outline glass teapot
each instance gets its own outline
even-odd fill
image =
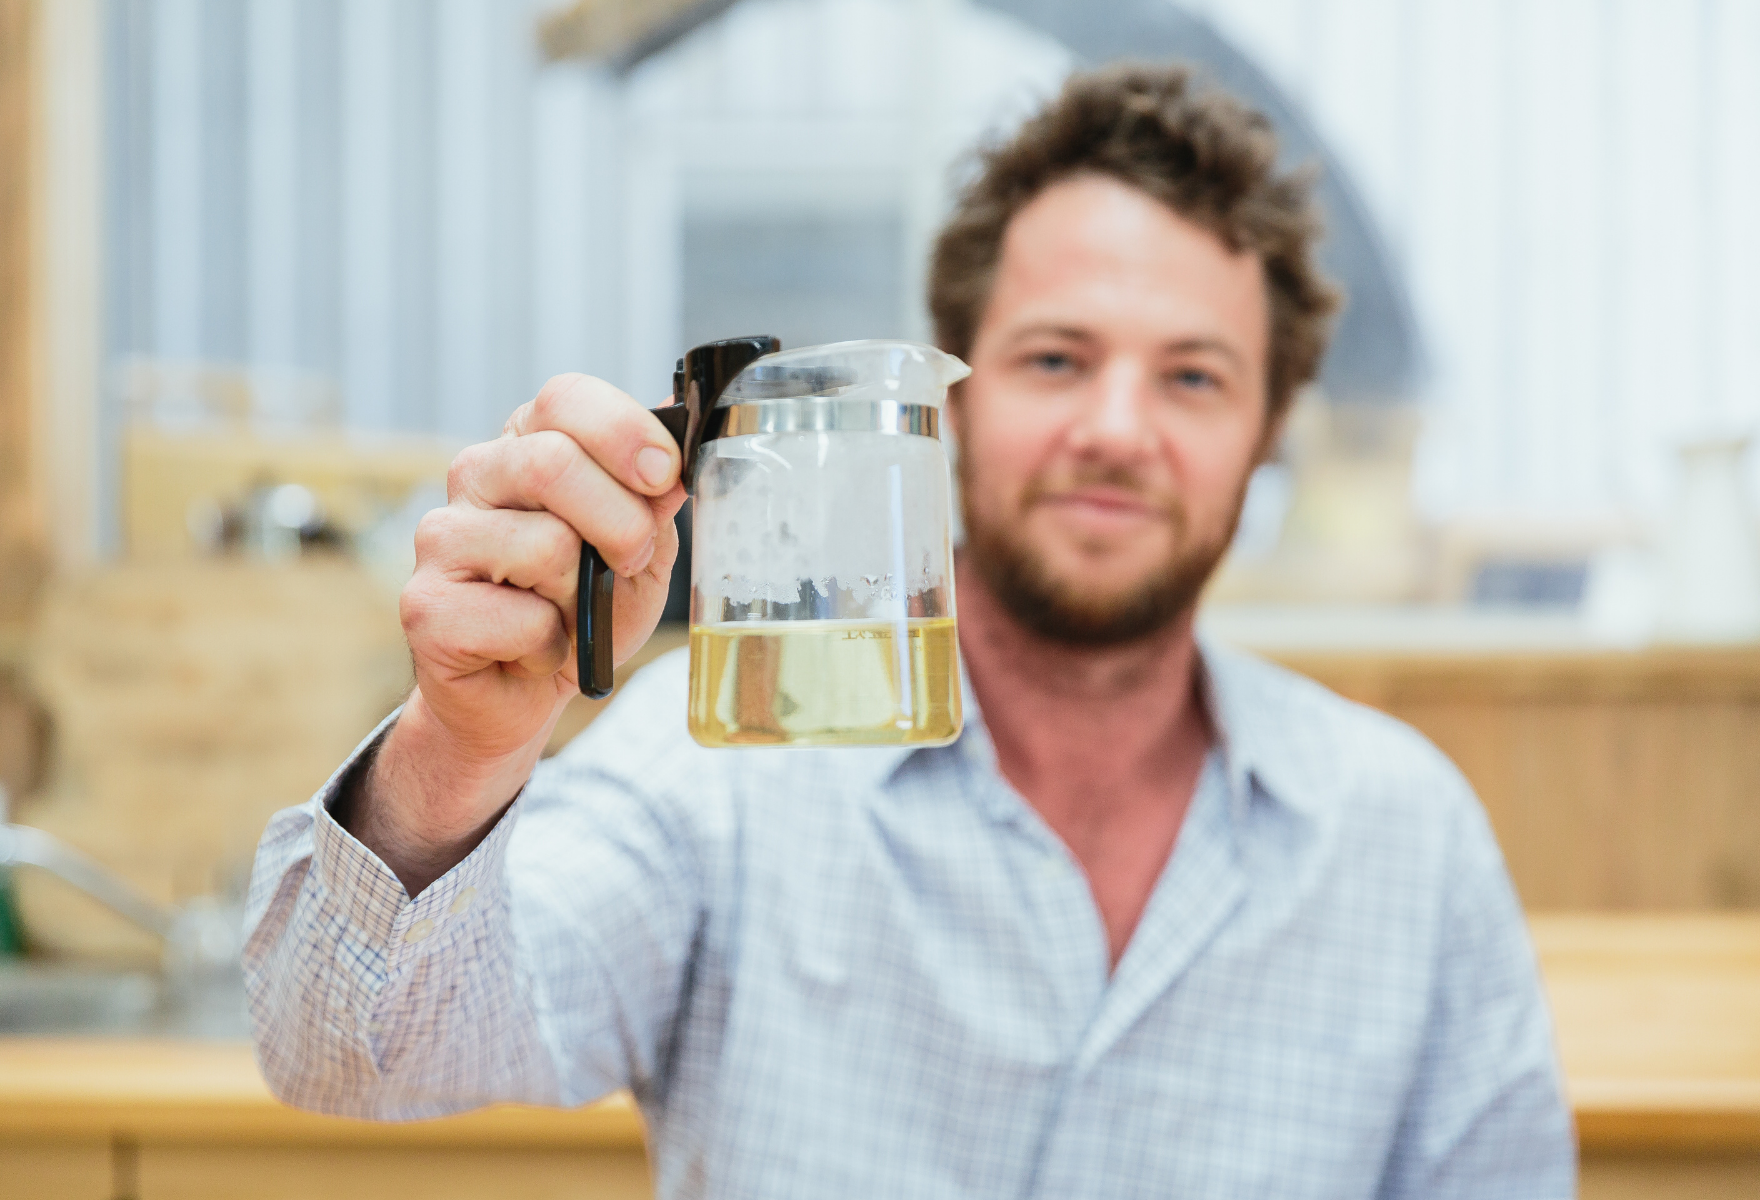
[[[675,370],[675,404],[654,411],[682,448],[685,487],[695,498],[690,614],[690,732],[706,746],[936,745],[953,741],[962,727],[951,547],[947,460],[938,434],[946,388],[970,373],[961,360],[929,346],[899,341],[851,341],[781,352],[776,338],[754,337],[711,343],[689,351]],[[583,544],[577,640],[582,691],[601,698],[611,689],[611,573],[592,546]]]

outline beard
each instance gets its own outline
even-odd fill
[[[979,516],[970,499],[975,493],[968,459],[962,457],[960,464],[962,511],[966,528],[965,555],[1002,605],[1023,626],[1047,640],[1070,645],[1095,647],[1120,645],[1143,639],[1168,627],[1194,607],[1203,588],[1232,541],[1245,493],[1245,480],[1234,499],[1231,516],[1222,537],[1193,542],[1185,507],[1174,498],[1163,499],[1157,506],[1171,526],[1172,546],[1136,583],[1108,592],[1085,588],[1058,571],[1022,533],[1026,515],[1038,498],[1051,493],[1041,479],[1030,484],[1012,520],[990,521]],[[1126,468],[1102,468],[1079,472],[1070,485],[1102,484],[1126,488],[1148,497],[1148,489]]]

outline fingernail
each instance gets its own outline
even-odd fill
[[[654,446],[647,446],[638,452],[635,462],[638,473],[649,486],[658,487],[665,483],[670,471],[670,457],[664,450]]]
[[[644,548],[630,566],[628,574],[633,576],[643,571],[653,558],[656,547],[656,539],[651,537]]]

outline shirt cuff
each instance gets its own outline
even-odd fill
[[[313,870],[334,911],[342,917],[357,948],[357,962],[379,967],[366,973],[380,977],[360,982],[380,985],[410,960],[443,948],[495,906],[505,890],[504,868],[506,845],[517,819],[524,788],[473,851],[412,900],[392,869],[334,819],[330,810],[355,769],[370,759],[402,710],[397,710],[369,735],[316,796],[313,805]]]

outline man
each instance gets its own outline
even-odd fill
[[[968,726],[954,746],[912,750],[708,752],[687,739],[684,660],[663,659],[555,760],[537,760],[574,683],[570,638],[579,539],[598,545],[616,571],[616,658],[627,659],[655,626],[675,551],[678,453],[637,402],[592,379],[560,377],[452,468],[449,506],[424,521],[402,610],[418,677],[411,698],[312,801],[272,822],[257,860],[247,964],[264,1074],[292,1104],[395,1120],[506,1100],[575,1105],[627,1085],[647,1114],[660,1194],[667,1197],[1566,1197],[1574,1192],[1572,1137],[1533,955],[1495,843],[1468,785],[1420,736],[1279,670],[1194,639],[1197,593],[1232,538],[1246,480],[1320,357],[1333,298],[1310,261],[1317,225],[1304,181],[1276,173],[1268,124],[1222,96],[1197,94],[1183,71],[1129,67],[1081,76],[982,166],[937,246],[930,297],[940,341],[974,368],[949,405],[960,443],[967,543],[956,565]]]

